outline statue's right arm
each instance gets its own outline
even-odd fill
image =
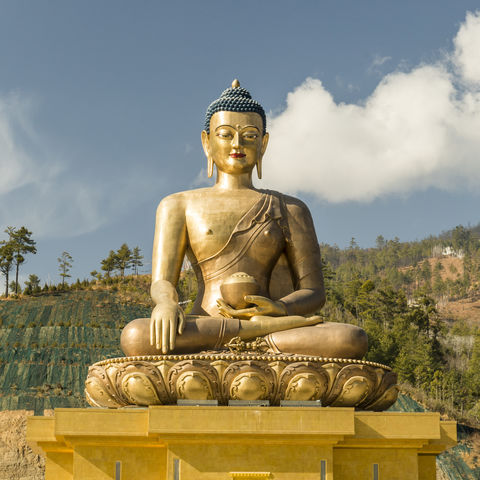
[[[164,353],[174,349],[176,333],[182,334],[185,319],[183,311],[178,304],[178,296],[175,288],[178,281],[187,245],[187,239],[184,198],[182,194],[174,194],[162,200],[157,208],[152,264],[152,273],[151,296],[155,304],[150,321],[150,343]]]

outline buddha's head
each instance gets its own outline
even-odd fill
[[[202,132],[202,144],[208,160],[208,177],[212,176],[214,163],[223,173],[234,174],[250,173],[256,165],[259,179],[261,176],[262,159],[268,143],[268,133],[266,133],[266,117],[263,107],[256,101],[252,99],[250,93],[245,89],[240,87],[238,80],[234,80],[231,88],[226,89],[218,99],[211,103],[206,112],[205,128]]]

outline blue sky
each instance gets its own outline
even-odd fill
[[[361,246],[372,246],[377,235],[404,240],[419,239],[459,225],[480,223],[479,202],[480,171],[477,166],[480,149],[474,125],[480,124],[479,75],[475,65],[480,64],[480,31],[475,1],[338,1],[155,2],[151,1],[10,1],[0,1],[0,227],[27,225],[37,239],[38,255],[29,257],[22,270],[23,278],[34,272],[46,281],[60,281],[56,258],[66,249],[75,260],[71,276],[83,278],[100,266],[100,260],[123,243],[140,247],[146,256],[145,272],[149,270],[155,208],[163,196],[203,184],[206,162],[199,142],[205,109],[236,76],[269,113],[272,139],[264,164],[265,179],[262,185],[296,194],[309,204],[320,241],[345,246],[353,235]],[[298,119],[308,119],[306,129]]]

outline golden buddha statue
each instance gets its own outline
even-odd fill
[[[395,373],[387,366],[361,359],[367,351],[367,336],[362,329],[352,325],[324,321],[317,313],[325,302],[321,257],[312,219],[308,208],[298,199],[273,191],[256,189],[251,181],[254,168],[261,178],[262,159],[268,144],[264,109],[235,81],[208,107],[202,139],[210,177],[217,170],[216,184],[212,187],[177,193],[164,198],[158,206],[153,251],[151,296],[155,304],[151,317],[133,320],[122,330],[121,345],[126,357],[104,359],[90,366],[85,386],[86,399],[92,406],[115,408],[136,405],[170,405],[181,401],[212,401],[224,406],[233,401],[266,401],[275,406],[285,402],[316,402],[326,406],[352,407],[377,411],[386,409],[395,402],[398,392]],[[190,315],[186,315],[178,302],[176,288],[185,254],[190,261],[198,279],[198,292]]]
[[[300,200],[277,192],[257,189],[252,184],[252,172],[256,168],[259,179],[262,173],[262,159],[268,144],[265,112],[237,80],[208,109],[201,137],[208,164],[208,176],[212,177],[215,166],[218,173],[214,187],[180,192],[164,198],[158,206],[153,251],[151,295],[155,305],[151,317],[133,320],[123,329],[120,346],[127,356],[185,353],[224,349],[226,344],[236,336],[245,341],[262,337],[270,352],[359,359],[363,357],[367,349],[367,336],[361,328],[351,325],[323,321],[320,316],[311,316],[323,306],[325,299],[320,252],[310,212]],[[190,315],[185,315],[178,301],[176,288],[185,254],[190,261],[198,279],[198,293]],[[244,305],[228,303],[221,295],[236,282],[255,283],[254,295],[244,295]]]

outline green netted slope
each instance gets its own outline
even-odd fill
[[[151,310],[144,306],[122,303],[115,294],[107,291],[79,291],[13,301],[0,301],[0,410],[28,409],[41,413],[43,409],[59,407],[87,407],[83,392],[88,366],[99,360],[122,355],[119,346],[120,333],[124,325],[135,318],[149,316]]]
[[[444,479],[453,480],[480,480],[480,431],[462,424],[458,424],[457,429],[458,445],[448,450],[437,457],[437,467],[442,473]],[[398,400],[388,411],[422,412],[426,411],[424,407],[407,395],[400,394]]]

